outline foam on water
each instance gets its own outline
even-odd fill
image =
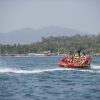
[[[91,65],[91,69],[96,69],[100,70],[100,65]]]
[[[30,74],[39,73],[50,72],[57,71],[68,70],[66,71],[71,70],[79,71],[86,72],[99,73],[100,73],[100,66],[92,65],[91,69],[86,70],[88,69],[83,70],[85,69],[78,69],[64,68],[50,68],[46,69],[48,68],[42,69],[37,69],[29,70],[25,70],[13,68],[9,68],[3,67],[5,68],[0,68],[0,73],[11,73],[24,74]]]
[[[13,68],[15,69],[11,68],[0,68],[0,73],[21,73],[25,74],[26,72],[26,74],[37,73],[49,72],[61,70],[65,70],[67,69],[62,68],[56,68],[50,69],[52,68],[48,69],[40,69],[26,70],[17,69]],[[67,70],[71,70],[72,69],[68,69]]]

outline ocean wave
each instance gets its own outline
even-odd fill
[[[93,66],[92,68],[87,70],[88,69],[83,70],[85,69],[79,69],[65,68],[48,68],[40,69],[26,70],[19,69],[13,68],[0,68],[0,73],[10,73],[23,74],[32,74],[39,73],[50,72],[57,71],[68,70],[66,71],[71,70],[80,71],[85,72],[98,73],[100,73],[100,70],[99,70],[94,69],[97,68],[97,66]],[[100,66],[98,66],[99,69],[100,69]]]

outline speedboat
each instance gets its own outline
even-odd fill
[[[72,55],[68,55],[66,56],[62,59],[62,60],[58,62],[58,64],[60,67],[69,68],[78,68],[89,69],[90,67],[91,61],[91,57],[85,56],[76,56]]]

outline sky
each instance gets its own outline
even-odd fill
[[[80,31],[85,32],[92,34],[96,34],[100,32],[100,0],[0,0],[0,32],[8,32],[19,29],[26,28],[30,28],[37,29],[48,26],[59,26],[69,28],[76,29]]]

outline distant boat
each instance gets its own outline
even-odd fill
[[[45,54],[39,53],[34,53],[34,56],[45,56]]]

